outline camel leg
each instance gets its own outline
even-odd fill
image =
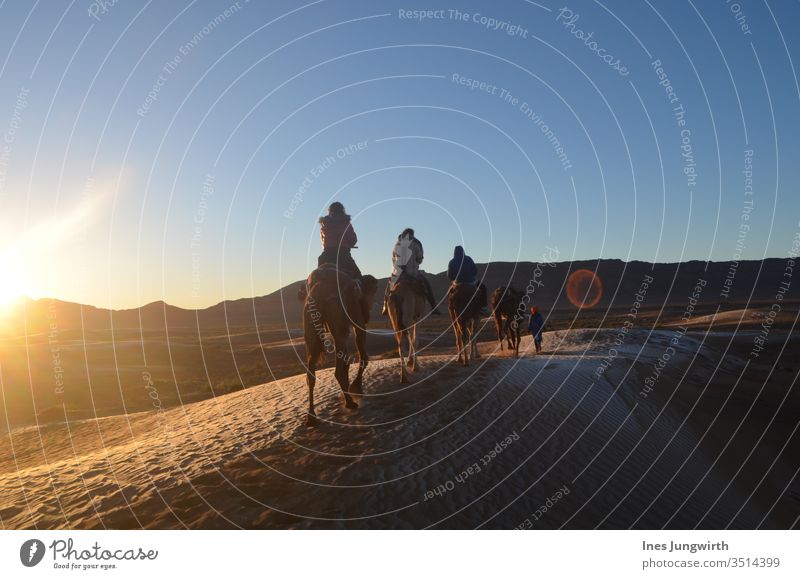
[[[353,400],[349,392],[349,378],[348,373],[349,365],[346,360],[347,359],[337,357],[335,375],[337,381],[342,389],[346,409],[347,408],[358,408],[358,405]]]
[[[307,371],[306,375],[308,390],[308,408],[306,424],[308,426],[315,426],[319,423],[315,412],[314,403],[314,391],[316,379],[315,373],[316,369],[316,362],[310,355],[307,364]]]
[[[358,408],[358,406],[353,400],[349,392],[349,361],[346,343],[347,337],[347,333],[334,338],[334,342],[336,355],[336,362],[334,375],[342,390],[346,408]]]
[[[513,351],[514,347],[514,333],[513,322],[509,317],[506,322],[507,333],[506,331],[508,343],[508,349]]]
[[[400,330],[395,332],[396,342],[397,342],[400,365],[400,383],[407,383],[408,381],[406,373],[405,361],[403,351],[403,345],[405,330]]]
[[[495,326],[497,339],[499,343],[501,351],[503,351],[504,345],[503,337],[502,332],[503,327],[502,318],[500,314],[496,310],[494,315],[495,321]]]
[[[306,352],[306,378],[308,390],[308,408],[306,422],[306,426],[315,426],[318,422],[315,410],[314,397],[314,392],[316,380],[316,371],[318,363],[322,360],[324,353],[324,345],[322,341],[315,325],[315,322],[310,315],[309,305],[307,301],[304,307],[304,315],[303,319],[304,331],[304,337]]]
[[[416,353],[417,345],[416,328],[415,324],[411,329],[409,335],[410,353],[411,351],[412,361],[411,370],[416,372],[417,366],[417,357]]]
[[[407,342],[408,351],[408,355],[406,361],[406,367],[410,370],[414,370],[416,365],[415,356],[415,352],[413,340],[413,336],[414,330],[413,326],[407,329],[405,333],[405,337]]]
[[[458,315],[451,302],[449,310],[453,330],[456,343],[457,357],[457,363],[462,364],[462,347],[460,333],[460,328],[459,324]]]
[[[394,330],[395,338],[397,345],[400,368],[400,384],[408,383],[405,367],[405,357],[403,351],[403,342],[405,338],[405,331],[400,322],[403,318],[401,309],[402,305],[397,297],[393,296],[389,302],[389,314],[391,323]]]
[[[458,354],[457,360],[459,364],[464,364],[463,353],[462,338],[460,332],[460,330],[456,330],[456,346]]]
[[[367,366],[367,361],[359,360],[357,374],[350,386],[349,392],[354,395],[363,395],[363,375]]]
[[[462,347],[464,359],[463,365],[468,367],[469,363],[469,353],[470,355],[469,346],[469,340],[468,331],[466,325],[462,323],[460,330]]]
[[[414,331],[413,327],[407,329],[405,333],[407,342],[408,350],[408,355],[406,361],[406,365],[408,369],[414,370],[416,365],[414,344],[413,335]]]
[[[363,394],[363,375],[368,364],[368,356],[366,348],[366,332],[364,328],[357,328],[355,330],[355,341],[359,359],[359,363],[357,375],[350,387],[350,392],[354,394]]]
[[[461,332],[461,344],[463,352],[463,365],[468,367],[470,359],[470,339],[468,327],[466,324],[462,323],[460,328]]]
[[[469,336],[470,341],[471,353],[473,360],[480,358],[480,354],[478,350],[477,343],[477,330],[479,326],[479,323],[477,319],[473,319],[471,324]]]
[[[470,358],[471,361],[475,361],[479,357],[477,353],[477,347],[475,342],[473,333],[471,331],[468,338],[469,342]]]
[[[463,318],[463,312],[459,322],[459,326],[461,341],[461,347],[463,354],[463,365],[468,366],[470,361],[469,342],[468,326],[465,318]]]

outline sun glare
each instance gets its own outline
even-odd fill
[[[0,269],[3,273],[4,280],[0,287],[0,318],[5,317],[14,311],[15,307],[19,304],[21,298],[32,293],[32,289],[27,282],[27,278],[20,269],[16,267],[6,259],[0,258]]]

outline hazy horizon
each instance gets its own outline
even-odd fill
[[[141,308],[156,303],[161,303],[187,310],[203,310],[220,304],[227,301],[246,300],[270,295],[294,283],[303,281],[305,277],[287,282],[282,286],[261,294],[232,297],[228,297],[212,303],[186,306],[161,299],[135,305],[127,305],[111,308],[96,304],[67,300],[54,296],[46,296],[34,297],[24,294],[17,297],[14,301],[28,299],[32,301],[47,300],[55,300],[103,309],[116,310],[128,310]],[[648,262],[640,260],[631,260],[627,261],[617,258],[607,257],[601,259],[611,261],[621,261],[628,264],[635,262],[648,263],[655,265],[668,265],[676,263],[704,262],[729,263],[724,261],[709,260],[687,259],[681,262]],[[499,260],[486,263],[476,262],[479,267],[485,266],[489,264],[504,263],[531,264],[537,261],[531,260],[512,262]],[[573,263],[597,260],[601,258],[587,259],[576,258],[570,261],[557,260],[552,263]],[[767,256],[760,260],[739,260],[739,262],[754,261],[764,261],[774,259],[787,259],[787,256]],[[446,273],[446,269],[438,271],[425,271],[432,275],[439,275]],[[378,280],[385,279],[388,275],[377,275]]]

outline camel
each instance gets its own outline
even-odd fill
[[[491,305],[494,316],[496,333],[502,352],[504,339],[505,336],[509,350],[513,350],[515,356],[518,356],[521,339],[523,317],[520,312],[520,305],[525,293],[511,287],[501,286],[494,291],[491,297]]]
[[[388,299],[388,312],[397,343],[400,360],[400,383],[408,383],[406,368],[415,371],[417,364],[416,347],[417,349],[416,328],[417,323],[423,314],[426,302],[425,296],[419,285],[418,281],[403,275],[398,280],[390,291]],[[403,350],[403,343],[405,339],[408,344],[408,356],[404,359]]]
[[[476,359],[480,357],[476,343],[477,331],[477,324],[480,318],[481,307],[479,294],[480,286],[460,283],[452,285],[449,291],[449,311],[455,333],[458,355],[458,362],[467,367],[470,359]]]
[[[305,287],[298,292],[298,297],[304,301],[303,314],[304,339],[306,348],[306,374],[308,389],[308,405],[307,426],[315,426],[318,422],[314,406],[314,391],[317,367],[324,362],[326,353],[335,354],[335,377],[342,390],[345,407],[354,409],[358,407],[351,395],[363,393],[362,382],[368,359],[366,348],[366,327],[377,286],[377,280],[371,275],[364,275],[359,282],[332,266],[323,265],[310,274]],[[348,353],[347,343],[351,327],[355,330],[355,341],[359,362],[358,372],[354,381],[349,384],[349,367],[351,360]]]

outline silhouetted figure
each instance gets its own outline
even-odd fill
[[[481,309],[481,315],[489,315],[484,309],[487,304],[487,291],[485,285],[477,282],[477,267],[471,257],[466,255],[462,246],[455,246],[453,259],[449,261],[447,275],[453,284],[465,284],[474,285],[479,288],[479,306]]]
[[[344,206],[339,202],[333,202],[328,209],[328,215],[320,218],[320,234],[323,250],[318,259],[318,266],[325,264],[333,264],[339,269],[357,280],[363,275],[351,255],[351,249],[356,248],[357,237],[351,223],[351,217],[345,213]]]
[[[530,332],[534,342],[536,353],[541,352],[542,338],[542,333],[545,324],[542,315],[540,314],[537,306],[531,306],[531,313],[528,325],[528,331]]]
[[[431,315],[441,315],[437,308],[437,304],[429,281],[419,268],[424,258],[424,250],[421,242],[415,236],[414,229],[406,228],[398,237],[392,253],[392,261],[393,267],[392,274],[387,284],[384,297],[383,315],[387,315],[388,296],[402,276],[407,276],[412,283],[412,287],[417,287],[424,295],[431,307]]]

